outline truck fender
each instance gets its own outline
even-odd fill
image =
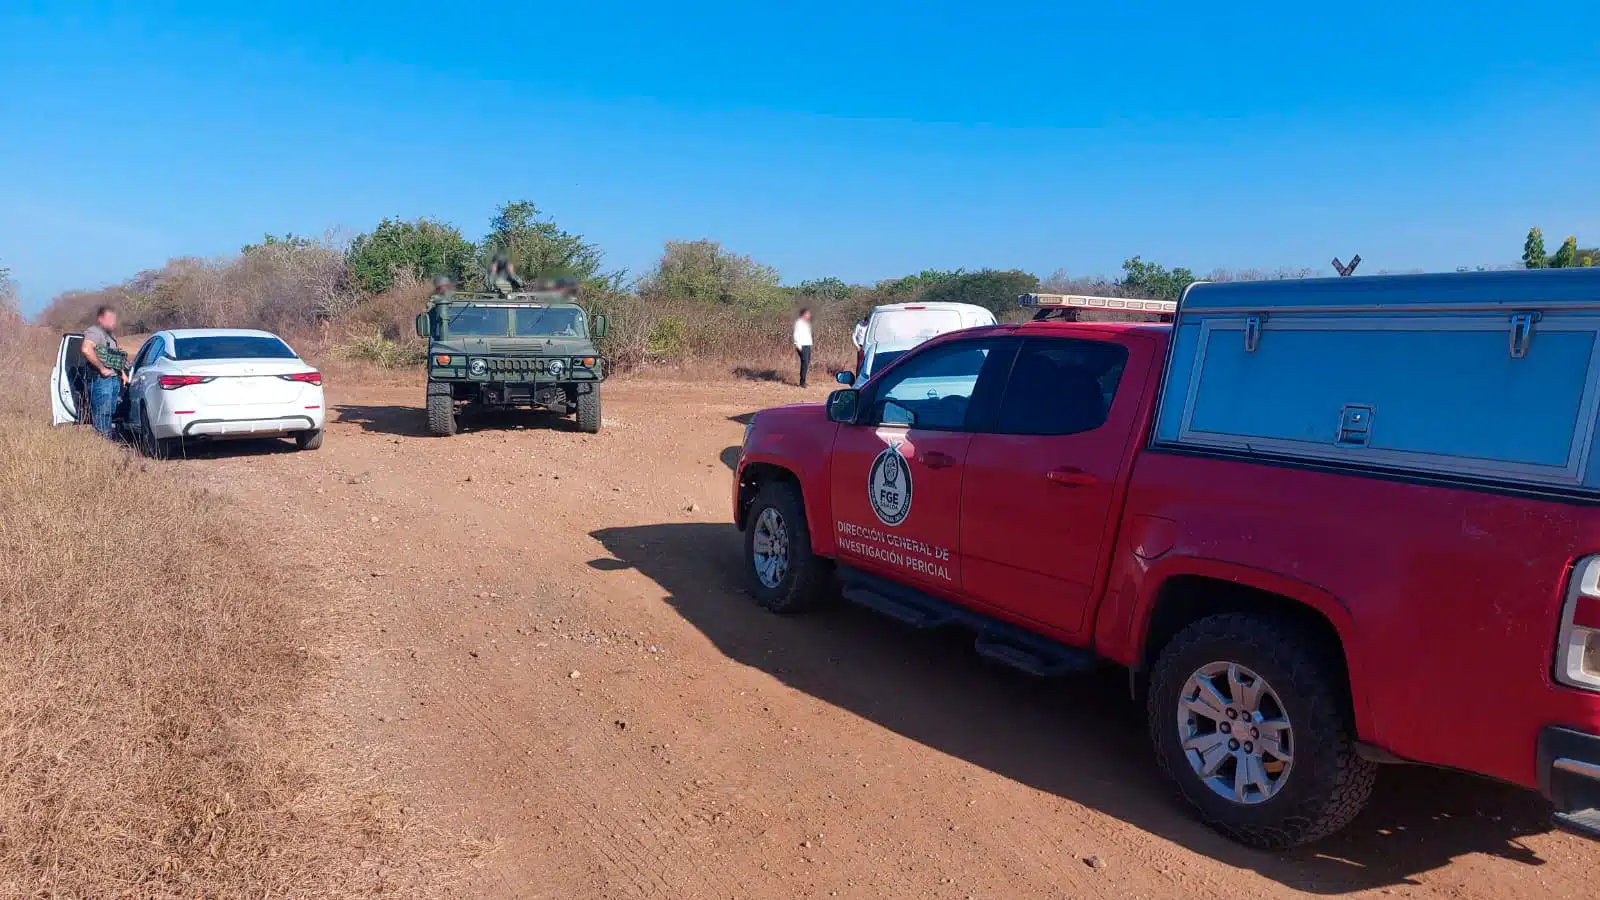
[[[1331,624],[1343,649],[1357,733],[1364,740],[1375,740],[1366,680],[1366,667],[1358,630],[1348,607],[1332,594],[1317,586],[1274,572],[1223,560],[1179,555],[1149,561],[1138,588],[1129,626],[1129,654],[1135,662],[1142,660],[1150,627],[1163,587],[1174,577],[1193,576],[1228,582],[1277,596],[1315,611]]]
[[[820,556],[832,558],[836,553],[835,532],[831,511],[831,479],[828,459],[825,455],[818,461],[809,465],[802,463],[798,465],[795,458],[787,455],[769,454],[753,449],[746,452],[739,474],[740,490],[753,479],[769,479],[775,475],[791,481],[800,488],[809,532],[812,552]]]

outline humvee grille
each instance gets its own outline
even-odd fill
[[[545,372],[548,368],[548,360],[541,358],[510,358],[500,359],[488,359],[489,369],[493,372],[510,372],[514,373]]]

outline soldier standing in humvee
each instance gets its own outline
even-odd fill
[[[500,251],[495,254],[492,262],[487,285],[489,289],[504,296],[514,291],[522,290],[523,284],[514,271],[514,267],[505,251]]]

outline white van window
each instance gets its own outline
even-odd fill
[[[869,326],[868,343],[880,343],[892,346],[906,346],[915,344],[939,335],[962,328],[961,314],[954,310],[890,310],[873,316]]]

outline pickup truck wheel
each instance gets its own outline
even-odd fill
[[[748,510],[744,532],[746,568],[749,591],[764,608],[779,614],[802,613],[817,607],[827,596],[829,569],[826,561],[812,555],[802,498],[797,488],[785,482],[772,482],[762,487]]]
[[[1341,667],[1300,630],[1287,623],[1257,616],[1231,614],[1208,617],[1185,628],[1164,649],[1152,675],[1147,718],[1160,765],[1204,823],[1238,842],[1261,849],[1279,850],[1319,840],[1345,827],[1367,803],[1376,777],[1376,765],[1357,755]]]
[[[440,436],[451,436],[457,433],[457,420],[452,389],[450,385],[429,383],[426,394],[428,428],[432,434]]]

